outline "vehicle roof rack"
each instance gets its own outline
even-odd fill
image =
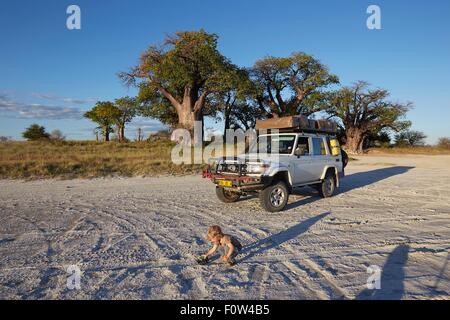
[[[272,130],[278,130],[279,133],[296,133],[315,134],[321,134],[332,135],[336,135],[337,133],[336,131],[318,130],[311,129],[295,128],[290,128],[288,129],[269,129]]]
[[[316,120],[314,119],[308,119],[306,116],[300,115],[296,116],[292,116],[277,118],[272,118],[264,120],[257,120],[256,125],[256,130],[277,130],[284,133],[297,133],[301,132],[306,133],[316,133],[333,135],[337,134],[337,127],[336,123],[323,119]]]

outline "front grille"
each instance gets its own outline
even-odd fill
[[[218,173],[223,173],[236,174],[241,175],[246,173],[246,164],[241,164],[235,163],[231,164],[223,163],[218,165],[217,170]]]

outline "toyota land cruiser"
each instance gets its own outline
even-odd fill
[[[289,132],[283,133],[260,135],[251,144],[246,153],[235,158],[210,159],[207,170],[202,174],[206,178],[210,178],[216,186],[216,195],[222,202],[229,203],[237,201],[241,196],[249,194],[258,194],[262,207],[269,212],[277,212],[283,210],[287,204],[289,195],[295,189],[300,187],[309,186],[316,188],[322,197],[331,197],[339,185],[340,178],[344,176],[344,169],[347,162],[347,156],[341,149],[337,140],[333,135],[321,133]],[[262,154],[260,150],[265,150]]]

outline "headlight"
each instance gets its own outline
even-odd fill
[[[262,163],[260,164],[247,164],[246,168],[246,172],[250,174],[255,173],[255,174],[264,173],[265,171],[270,165],[266,163]]]

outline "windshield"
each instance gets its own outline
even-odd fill
[[[251,145],[248,150],[249,153],[262,153],[283,154],[291,154],[292,152],[295,140],[295,135],[274,135],[272,136],[259,136]]]

